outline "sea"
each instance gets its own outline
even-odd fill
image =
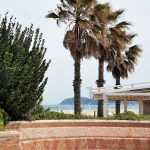
[[[74,105],[61,105],[57,104],[59,105],[43,105],[44,108],[47,109],[45,108],[50,108],[50,111],[61,112],[73,113],[74,107]],[[139,102],[135,101],[128,101],[128,110],[130,111],[134,110],[138,110],[139,108]],[[83,112],[94,111],[94,110],[97,111],[97,105],[81,105],[81,109]],[[115,111],[115,101],[108,101],[108,110],[112,110],[114,109]],[[122,100],[121,103],[121,109],[124,109],[124,104]]]

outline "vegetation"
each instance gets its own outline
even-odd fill
[[[52,120],[59,119],[57,120],[66,119],[88,119],[105,120],[150,120],[150,115],[147,115],[143,116],[135,114],[134,112],[128,111],[126,113],[122,113],[117,115],[114,114],[113,116],[105,117],[95,117],[83,115],[75,114],[76,115],[70,114],[66,114],[62,112],[61,113],[57,112],[54,112],[49,109],[51,108],[45,109],[42,107],[44,106],[37,105],[37,106],[33,108],[33,109],[28,112],[27,116],[27,120]]]
[[[135,112],[128,111],[127,112],[118,114],[117,115],[115,114],[112,116],[106,118],[104,119],[113,120],[141,120],[141,116],[134,113]]]
[[[128,25],[128,23],[126,22],[122,22],[118,24],[114,27],[114,26],[118,20],[118,19],[123,12],[123,10],[121,10],[113,11],[109,3],[105,3],[103,4],[99,3],[95,6],[94,11],[94,15],[92,16],[92,20],[98,22],[99,26],[101,27],[100,31],[101,31],[97,36],[97,38],[101,46],[99,50],[99,55],[95,58],[98,59],[99,68],[98,66],[98,80],[96,81],[97,85],[97,87],[103,87],[105,82],[104,77],[104,62],[110,58],[107,58],[111,55],[112,56],[114,55],[113,40],[115,38],[119,41],[121,40],[120,36],[117,35],[112,33],[112,30],[121,24],[124,25]],[[103,100],[99,100],[98,103],[98,116],[101,117],[103,116]],[[117,50],[116,53],[118,53]],[[119,33],[119,28],[118,31]]]
[[[80,67],[81,59],[84,58],[88,58],[94,55],[97,56],[98,54],[98,50],[99,44],[95,35],[95,32],[100,32],[99,27],[95,22],[91,21],[91,14],[93,14],[93,9],[96,4],[96,0],[79,0],[81,1],[75,0],[59,0],[61,1],[60,5],[57,6],[57,10],[55,12],[51,12],[45,17],[55,19],[58,25],[61,23],[65,23],[68,25],[66,31],[63,43],[65,48],[69,50],[74,60],[74,79],[73,83],[74,89],[74,113],[76,114],[80,114],[81,112],[80,99],[80,87],[81,83],[80,74]]]
[[[100,4],[95,0],[60,0],[60,3],[55,11],[52,11],[45,17],[55,19],[58,26],[61,23],[66,23],[67,25],[63,43],[65,48],[69,50],[74,62],[74,79],[73,83],[74,89],[74,111],[75,115],[68,115],[61,113],[52,112],[48,109],[44,110],[44,108],[39,105],[42,100],[42,94],[48,79],[43,77],[51,61],[47,62],[44,58],[46,51],[44,47],[44,41],[39,30],[33,31],[33,25],[22,30],[22,26],[11,17],[9,20],[7,17],[7,13],[0,23],[0,101],[0,107],[6,111],[0,113],[3,118],[4,125],[7,121],[4,112],[7,112],[11,120],[34,119],[74,119],[89,118],[89,117],[81,115],[82,110],[81,105],[80,89],[81,83],[80,67],[82,58],[86,58],[95,57],[99,61],[97,87],[103,87],[105,82],[104,79],[104,61],[108,62],[107,70],[111,72],[116,81],[116,88],[120,83],[120,78],[128,78],[128,73],[134,72],[134,67],[141,52],[141,49],[136,45],[130,46],[135,35],[128,32],[127,30],[129,27],[130,23],[123,21],[118,23],[118,19],[123,12],[122,10],[113,11],[109,3]],[[133,120],[140,117],[131,112],[120,114],[120,101],[116,101],[116,114],[109,119],[126,119]],[[98,117],[103,116],[103,101],[98,100]]]
[[[8,123],[10,119],[7,113],[2,109],[0,109],[0,131],[3,130],[4,126]]]
[[[3,130],[4,125],[3,122],[3,115],[1,109],[0,112],[0,131]]]
[[[120,17],[123,13],[124,12],[122,9],[115,11],[113,11],[109,3],[106,3],[102,4],[97,4],[95,8],[94,15],[92,18],[97,21],[101,28],[101,31],[99,36],[98,34],[98,39],[101,45],[100,54],[98,58],[99,65],[98,72],[98,80],[96,81],[97,85],[97,87],[103,87],[105,82],[104,77],[104,62],[107,61],[109,65],[107,66],[108,71],[111,71],[113,76],[116,80],[116,85],[120,85],[120,76],[119,78],[118,75],[117,71],[115,71],[115,76],[114,73],[115,67],[119,68],[119,73],[120,71],[122,75],[121,77],[124,77],[126,72],[122,69],[124,66],[124,70],[133,71],[134,69],[135,60],[137,60],[137,57],[141,51],[141,49],[136,45],[128,49],[127,45],[131,44],[132,40],[135,36],[135,34],[132,34],[128,32],[129,26],[131,25],[130,23],[126,21],[122,21],[120,22],[118,21]],[[98,116],[103,116],[103,101],[99,99],[98,110]],[[116,114],[120,113],[120,101],[116,101],[116,107],[117,105]],[[131,53],[132,57],[128,57]]]
[[[128,78],[128,74],[133,72],[134,71],[134,67],[137,61],[137,59],[140,54],[142,50],[140,49],[138,45],[136,45],[129,47],[127,46],[130,44],[134,37],[135,36],[131,34],[131,36],[127,35],[126,36],[126,41],[124,43],[124,47],[123,49],[118,47],[119,52],[118,52],[116,57],[112,57],[108,62],[107,69],[108,71],[112,72],[112,76],[115,78],[116,82],[116,90],[121,85],[120,80],[120,78]],[[120,112],[120,102],[118,99],[116,102],[116,114],[119,114]]]
[[[44,109],[43,106],[37,105],[37,106],[33,108],[33,109],[28,112],[27,117],[28,120],[50,120],[55,119],[53,120],[58,119],[94,119],[94,117],[84,115],[76,114],[75,115],[71,114],[66,114],[62,112],[61,113],[57,112],[50,111],[49,107],[48,109]]]
[[[150,115],[144,115],[140,116],[141,118],[141,120],[150,120]]]
[[[44,74],[48,67],[50,62],[47,63],[44,57],[46,50],[44,47],[44,40],[42,39],[42,35],[38,29],[34,33],[32,24],[30,28],[26,27],[24,30],[18,22],[13,21],[13,16],[9,20],[6,13],[5,18],[2,18],[0,25],[0,108],[4,109],[9,115],[11,120],[23,120],[27,112],[37,104],[41,103],[42,99],[42,95],[45,86],[47,82],[47,78],[44,79]]]
[[[4,129],[3,124],[0,120],[0,131],[3,131]]]
[[[121,77],[127,77],[127,73],[133,71],[135,61],[133,60],[137,60],[137,57],[142,50],[136,45],[128,49],[127,45],[130,44],[135,34],[130,34],[127,30],[130,24],[129,22],[123,21],[118,23],[118,18],[125,12],[121,9],[116,11],[113,11],[109,3],[102,4],[95,0],[60,0],[61,4],[57,8],[55,12],[51,11],[46,17],[55,19],[58,25],[62,22],[68,24],[65,35],[64,40],[64,47],[69,50],[74,60],[75,67],[75,71],[73,84],[74,88],[74,106],[75,114],[81,113],[80,98],[80,86],[81,82],[80,75],[80,63],[82,58],[94,57],[98,60],[99,64],[98,73],[97,87],[103,87],[105,82],[104,77],[104,62],[107,61],[108,63],[108,70],[111,71],[116,80],[118,86]],[[98,117],[103,116],[103,100],[98,100]],[[120,101],[116,101],[117,111],[117,115],[120,111]],[[118,69],[121,74],[118,78]]]

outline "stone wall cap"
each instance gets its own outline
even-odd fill
[[[13,136],[19,136],[19,133],[21,132],[17,131],[0,131],[0,138],[10,136],[8,137]]]
[[[73,122],[77,123],[75,122],[80,123],[80,122],[83,123],[85,122],[86,123],[98,122],[101,123],[105,122],[112,123],[110,122],[117,123],[150,123],[150,121],[142,121],[144,120],[140,121],[142,120],[137,121],[136,119],[136,121],[130,120],[38,120],[34,121],[12,121],[9,123],[14,124],[21,124],[36,123],[62,123],[60,122],[65,123],[65,122],[68,123]]]

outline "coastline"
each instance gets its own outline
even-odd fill
[[[94,116],[94,114],[97,115],[97,110],[93,109],[87,110],[89,109],[84,109],[82,112],[83,116],[84,115]],[[61,112],[68,114],[74,114],[74,110],[62,110]],[[108,115],[112,115],[115,114],[115,109],[111,108],[112,109],[108,109]],[[137,109],[128,109],[128,111],[131,111],[137,114],[139,113],[139,110]],[[121,113],[125,112],[123,111],[125,110],[121,108]]]

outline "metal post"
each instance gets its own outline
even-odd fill
[[[103,111],[104,117],[107,117],[108,115],[108,100],[106,95],[104,93],[103,95],[104,104],[103,107]]]
[[[139,101],[139,114],[142,115],[143,115],[143,101]]]
[[[127,99],[124,99],[124,113],[127,112]]]

